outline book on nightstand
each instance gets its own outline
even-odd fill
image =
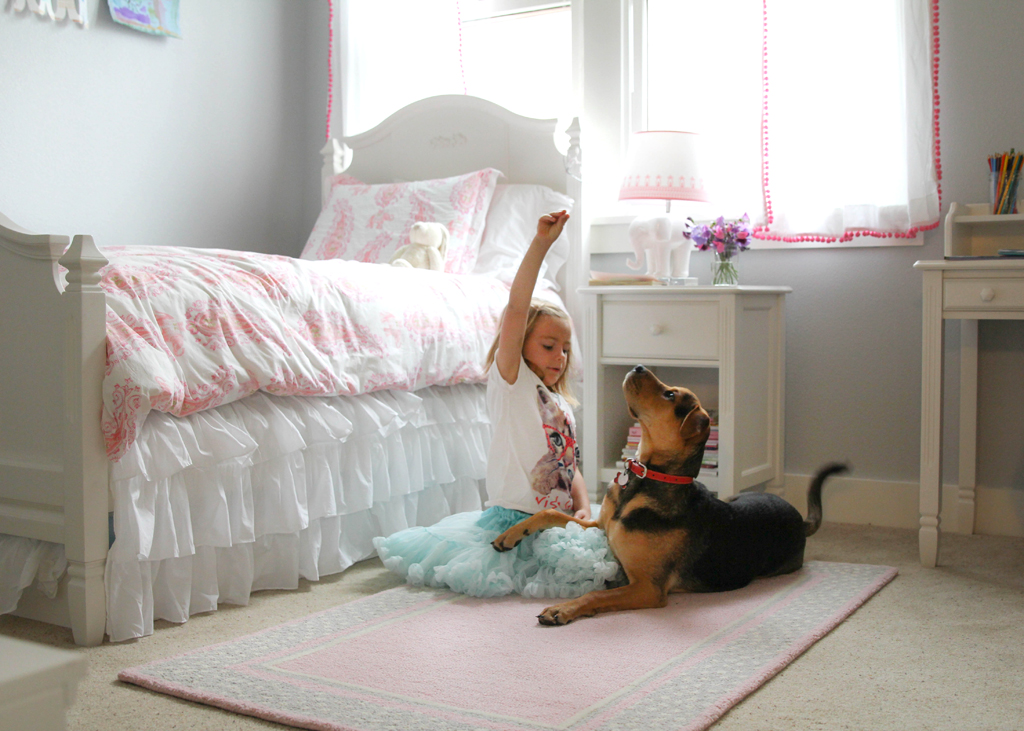
[[[710,434],[705,446],[704,454],[700,474],[707,476],[718,476],[718,425],[717,410],[708,410],[711,420]],[[628,430],[626,442],[621,452],[621,459],[615,462],[615,468],[620,471],[625,470],[625,460],[629,458],[635,458],[640,441],[641,433],[640,422],[635,422]]]
[[[707,476],[718,476],[719,441],[718,422],[718,415],[717,410],[707,409],[711,420],[710,434],[705,446],[704,454],[700,474]]]
[[[635,458],[637,450],[639,446],[641,434],[640,422],[635,422],[628,430],[625,444],[621,452],[620,460],[616,461],[616,468],[620,470],[625,469],[625,460],[629,458]]]
[[[593,286],[622,285],[658,285],[663,283],[653,276],[648,275],[621,273],[612,273],[596,271],[591,270],[589,284]]]

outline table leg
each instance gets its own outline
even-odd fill
[[[961,326],[960,365],[960,417],[959,440],[959,482],[956,518],[956,532],[970,535],[974,530],[975,506],[977,435],[977,382],[978,360],[978,320],[965,319],[960,321]]]
[[[920,488],[919,498],[920,512],[919,547],[921,564],[928,567],[936,567],[939,547],[939,532],[941,501],[942,433],[942,407],[944,328],[942,313],[942,271],[923,273],[922,385]]]

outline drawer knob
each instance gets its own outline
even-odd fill
[[[662,334],[664,331],[664,326],[660,324],[652,324],[649,328],[651,335],[656,336]]]
[[[995,292],[993,288],[989,287],[983,287],[980,292],[980,297],[983,302],[991,302],[995,296]]]

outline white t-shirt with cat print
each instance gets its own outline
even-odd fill
[[[549,390],[521,357],[518,376],[515,384],[507,384],[494,363],[488,371],[487,404],[493,431],[489,455],[486,486],[488,495],[487,506],[500,506],[532,514],[550,508],[572,513],[571,484],[577,468],[579,457],[574,416],[570,407],[563,397]]]

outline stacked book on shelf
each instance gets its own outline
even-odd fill
[[[718,415],[716,410],[709,409],[708,412],[711,418],[711,432],[706,444],[700,474],[706,476],[718,476],[719,436]],[[641,427],[638,421],[629,427],[626,442],[621,452],[621,458],[615,464],[616,469],[622,472],[625,468],[625,460],[629,458],[635,458],[641,437]]]
[[[708,409],[709,416],[711,417],[711,427],[710,435],[706,443],[701,470],[701,475],[708,476],[718,476],[719,438],[718,415],[716,410]]]
[[[625,460],[629,458],[635,458],[640,443],[641,433],[641,427],[639,422],[636,422],[629,427],[625,445],[622,450],[620,459],[616,463],[616,469],[621,471],[625,469]]]

